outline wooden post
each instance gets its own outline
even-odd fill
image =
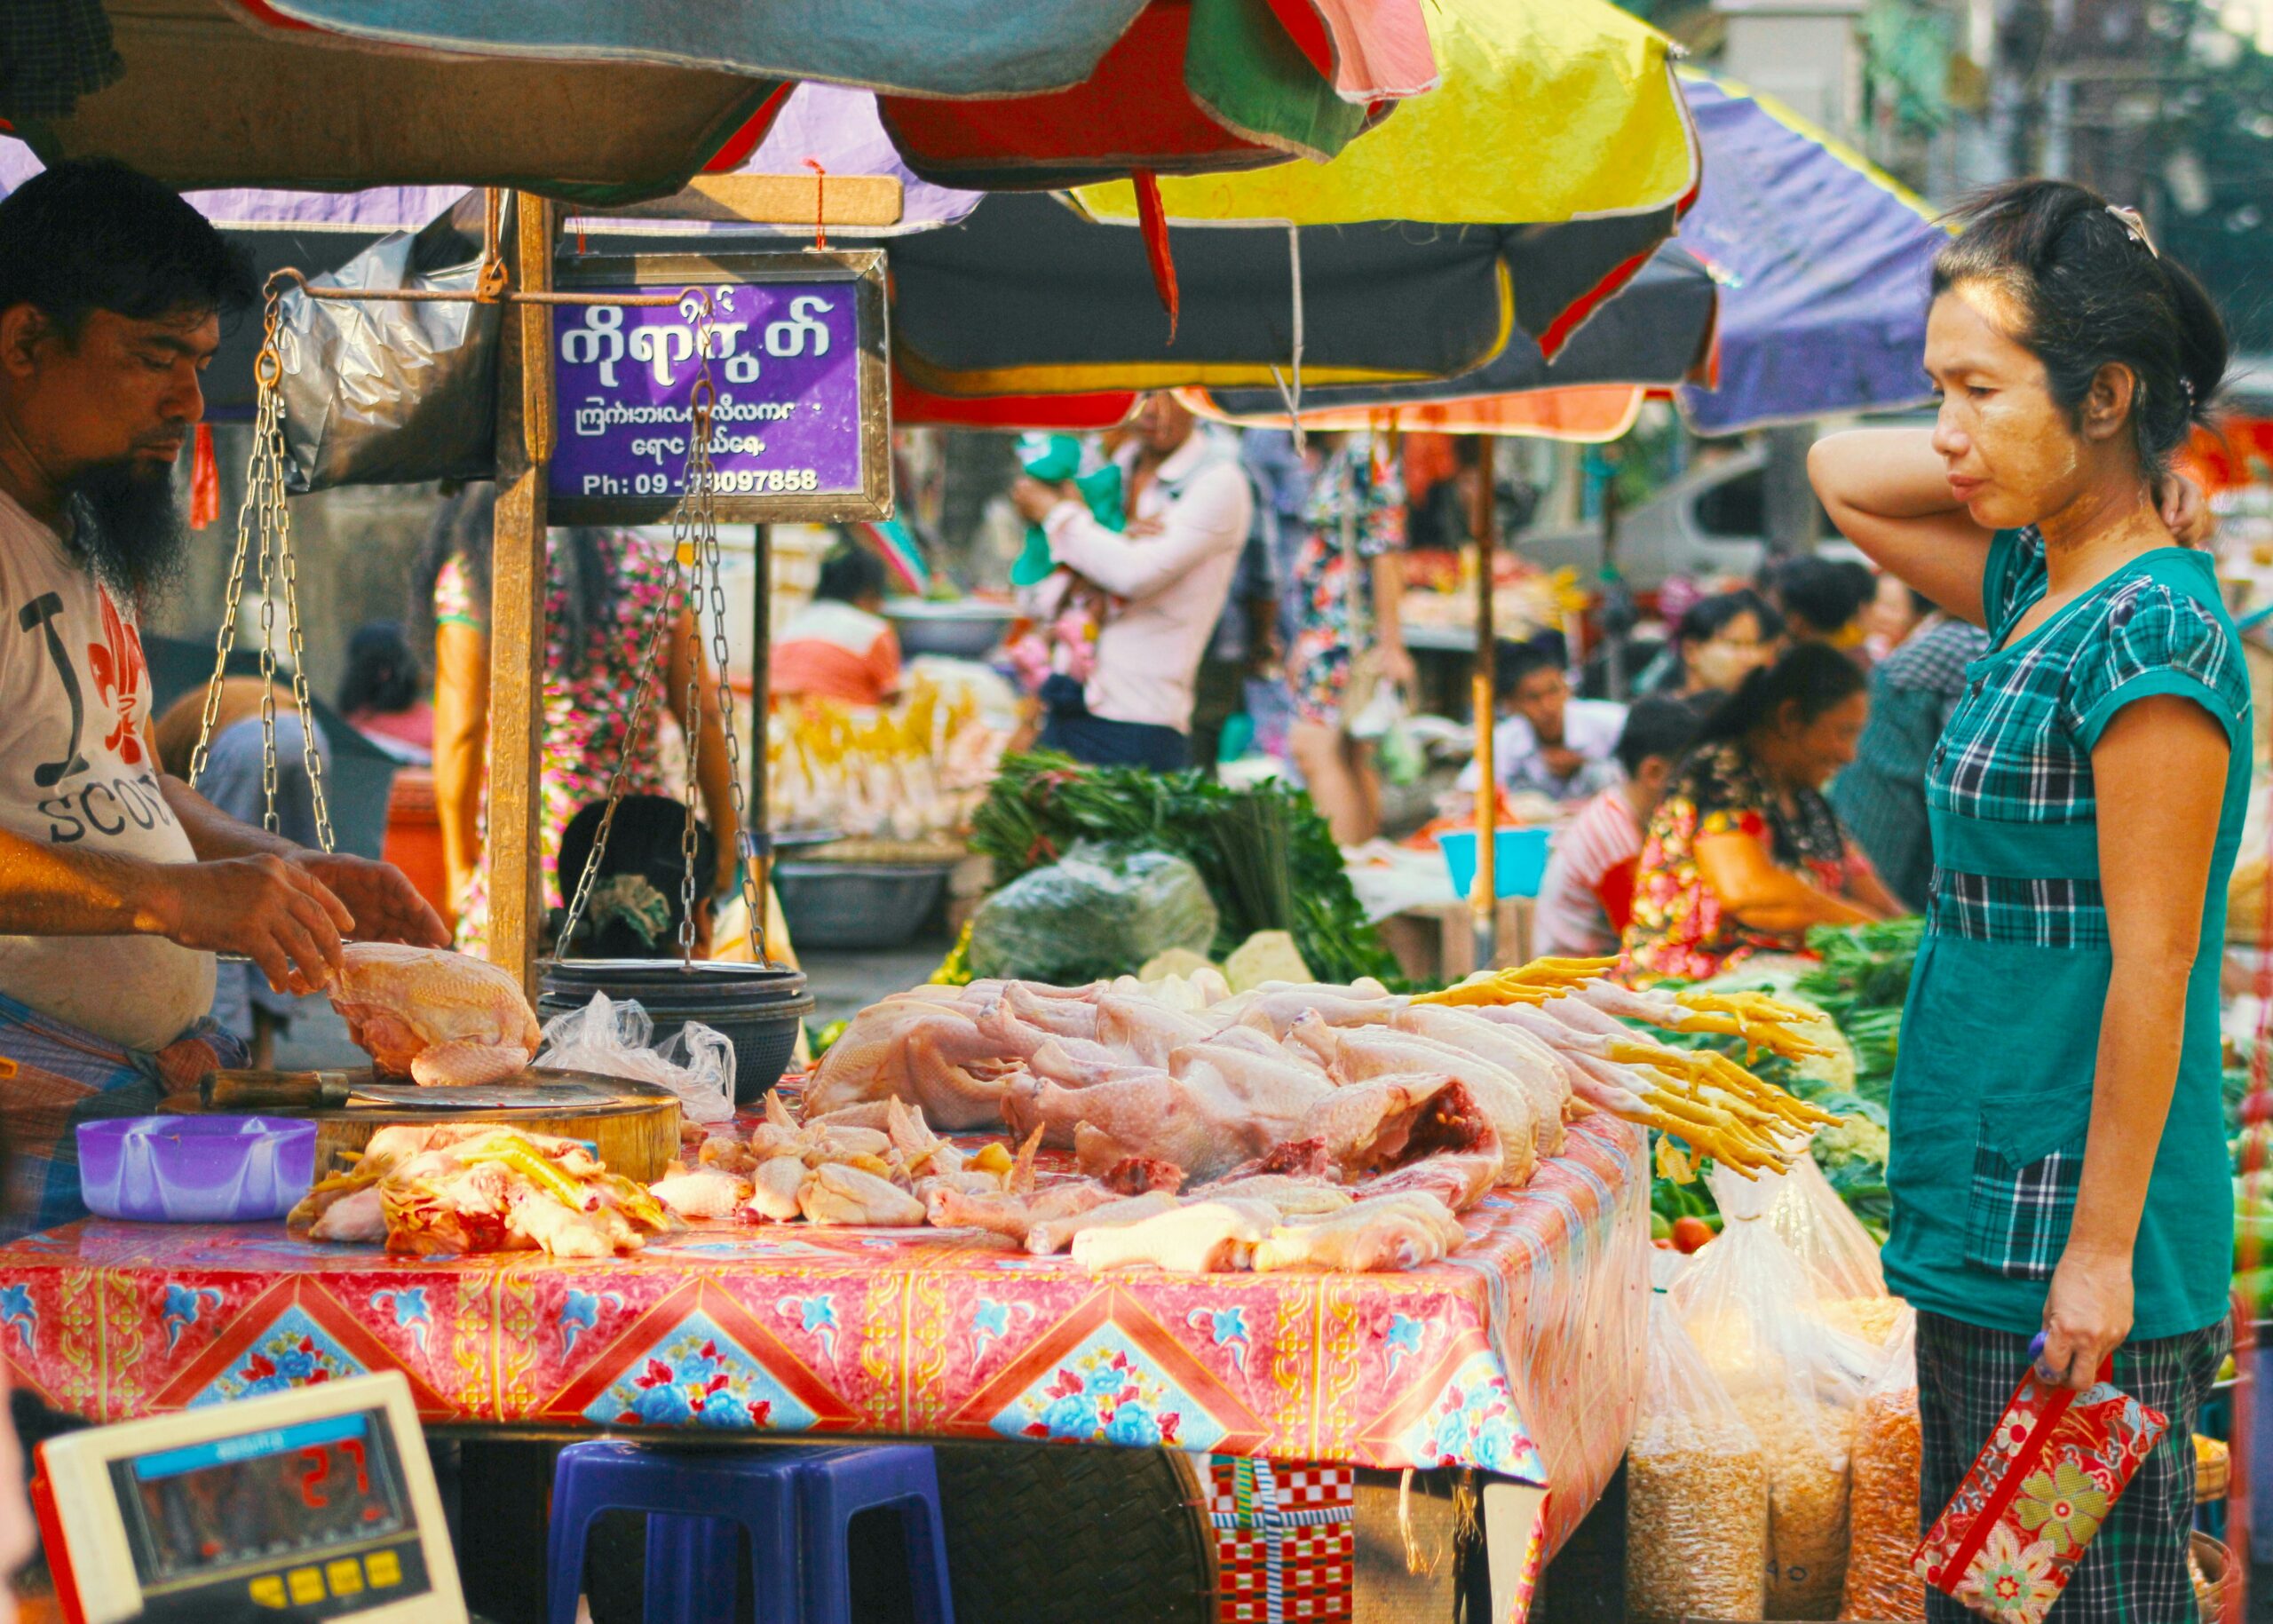
[[[487,849],[489,883],[489,958],[519,977],[533,1005],[538,994],[536,963],[546,908],[542,886],[543,702],[546,658],[547,528],[546,479],[555,429],[550,308],[541,305],[514,305],[505,308],[498,376],[495,456],[497,492],[491,568],[492,603]],[[550,289],[556,215],[550,201],[523,192],[514,196],[514,228],[503,245],[515,289]]]
[[[753,876],[758,905],[770,910],[769,888],[772,865],[767,748],[770,695],[770,525],[754,526],[755,582],[751,647],[753,735],[748,776],[747,814],[756,852]]]
[[[1472,700],[1478,776],[1475,816],[1477,844],[1477,864],[1469,900],[1477,970],[1491,970],[1496,958],[1496,838],[1497,785],[1495,751],[1496,698],[1496,642],[1493,591],[1496,535],[1495,487],[1497,442],[1487,436],[1483,442],[1482,472],[1474,519],[1477,556],[1477,633]]]

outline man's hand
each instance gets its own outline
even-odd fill
[[[345,929],[352,931],[357,939],[439,947],[449,947],[452,938],[440,917],[395,866],[346,854],[305,851],[289,860],[312,875],[353,915]]]
[[[2038,1361],[2039,1374],[2080,1391],[2096,1382],[2101,1365],[2128,1335],[2134,1321],[2134,1286],[2129,1259],[2082,1255],[2071,1248],[2063,1254],[2052,1280],[2044,1312],[2045,1347]]]
[[[1040,523],[1061,503],[1072,498],[1069,487],[1050,485],[1022,474],[1011,487],[1010,494],[1013,504],[1026,519],[1032,523]]]
[[[1561,745],[1541,745],[1540,757],[1548,772],[1559,779],[1568,779],[1578,773],[1586,764],[1587,757],[1578,750]]]
[[[2184,474],[2174,474],[2165,481],[2158,495],[2158,512],[2179,545],[2196,549],[2206,544],[2216,532],[2217,519],[2198,484]]]
[[[258,967],[276,991],[305,992],[326,986],[343,963],[342,935],[353,928],[354,916],[342,900],[306,868],[279,856],[267,854],[154,867],[147,906],[158,934],[187,948],[244,955]]]

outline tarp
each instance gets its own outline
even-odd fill
[[[993,185],[1027,186],[1329,154],[1435,75],[1419,0],[1029,0],[1008,7],[994,0],[549,0],[544,5],[471,4],[456,0],[152,0],[108,17],[123,76],[79,96],[70,111],[0,106],[44,155],[115,155],[185,189],[241,186],[352,190],[376,181],[514,186],[588,204],[666,196],[705,168],[731,169],[748,154],[796,80],[866,85],[890,93],[926,173],[986,175]]]
[[[1685,71],[1680,75],[1705,148],[1704,182],[1695,207],[1683,221],[1680,242],[1711,270],[1722,287],[1718,387],[1680,391],[1680,406],[1699,432],[1723,435],[1762,424],[1857,410],[1900,408],[1931,399],[1921,365],[1928,281],[1932,258],[1948,238],[1924,205],[1889,177],[1780,106],[1727,82]]]
[[[1313,226],[1398,219],[1447,223],[1557,222],[1617,213],[1653,213],[1684,200],[1696,186],[1696,148],[1681,96],[1669,71],[1670,41],[1606,0],[1432,0],[1426,12],[1441,83],[1324,164],[1286,164],[1243,174],[1160,181],[1161,202],[1171,221],[1274,221]],[[1121,183],[1081,188],[1079,202],[1095,217],[1134,223],[1138,210],[1133,187]]]
[[[1172,342],[1134,234],[1091,223],[1045,199],[996,194],[956,227],[905,239],[893,248],[893,345],[904,373],[924,388],[948,394],[1043,393],[1186,385],[1271,387],[1272,370],[1291,371],[1297,334],[1293,258],[1287,229],[1171,229],[1183,295],[1182,320]],[[1582,221],[1557,226],[1440,227],[1405,222],[1300,231],[1303,375],[1318,383],[1417,379],[1469,372],[1498,357],[1519,331],[1532,352],[1610,268],[1646,246],[1668,221],[1648,218]]]
[[[1600,308],[1551,363],[1529,334],[1517,333],[1497,358],[1472,372],[1426,382],[1342,387],[1303,387],[1300,402],[1306,424],[1317,414],[1370,411],[1608,384],[1667,388],[1699,374],[1707,359],[1715,323],[1715,291],[1712,277],[1678,243],[1663,246],[1628,289]],[[1282,418],[1285,402],[1276,390],[1214,391],[1209,403],[1216,412],[1240,421]],[[1627,393],[1593,397],[1580,418],[1591,437],[1628,403]]]

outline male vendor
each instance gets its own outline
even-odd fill
[[[199,375],[218,349],[220,320],[256,297],[249,267],[202,217],[167,187],[113,162],[68,162],[39,174],[0,203],[0,1115],[12,1151],[0,1235],[20,1234],[81,1216],[74,1125],[95,1117],[137,1113],[240,1051],[206,1019],[216,989],[216,952],[245,955],[279,990],[325,986],[349,937],[446,945],[443,923],[392,867],[310,851],[226,817],[159,765],[149,725],[152,694],[136,619],[176,577],[187,539],[173,492],[172,468],[203,408]]]

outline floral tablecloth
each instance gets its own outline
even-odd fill
[[[1035,1258],[964,1232],[701,1225],[609,1262],[554,1261],[527,1254],[446,1259],[391,1259],[370,1248],[292,1240],[281,1225],[153,1226],[90,1220],[0,1247],[0,1340],[12,1378],[62,1409],[107,1422],[387,1367],[405,1373],[424,1418],[439,1422],[1011,1438],[1176,1447],[1203,1454],[1380,1467],[1474,1466],[1550,1487],[1549,1551],[1604,1485],[1624,1449],[1637,1397],[1646,1287],[1647,1183],[1638,1133],[1598,1117],[1579,1124],[1528,1189],[1495,1195],[1466,1216],[1470,1240],[1446,1263],[1402,1275],[1172,1275],[1148,1269],[1092,1278],[1064,1257]]]

